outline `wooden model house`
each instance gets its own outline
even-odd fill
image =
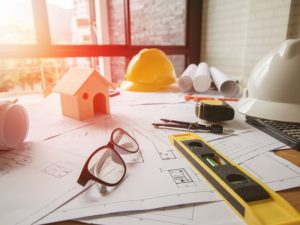
[[[54,91],[60,93],[62,111],[63,115],[79,120],[83,120],[94,117],[97,114],[106,114],[110,113],[109,96],[109,86],[113,87],[109,82],[94,69],[88,68],[71,68],[61,79],[54,88]]]

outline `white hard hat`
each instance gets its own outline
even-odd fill
[[[284,41],[282,45],[264,58],[256,65],[250,76],[243,96],[237,106],[238,111],[245,115],[266,119],[300,123],[300,93],[299,89],[300,85],[300,39],[296,39]]]

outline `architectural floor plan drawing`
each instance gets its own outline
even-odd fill
[[[63,165],[60,165],[57,163],[53,164],[51,164],[46,166],[45,168],[41,169],[41,173],[42,172],[49,175],[57,178],[61,178],[67,175],[72,172],[72,170],[68,168]]]
[[[190,204],[159,209],[160,210],[151,210],[143,212],[136,213],[125,212],[127,213],[117,213],[113,215],[84,218],[80,219],[79,221],[87,223],[106,225],[119,225],[121,220],[123,225],[129,225],[197,225],[201,224],[210,225],[245,225],[245,223],[227,206],[225,202],[221,201],[216,202],[201,204]]]
[[[88,121],[82,122],[84,121],[79,121],[62,116],[59,100],[59,94],[51,94],[44,99],[40,103],[25,106],[26,110],[27,110],[30,123],[29,124],[28,137],[27,135],[26,141],[40,141],[59,135],[84,126],[88,125],[89,123]]]
[[[190,216],[199,210],[202,213],[203,208],[207,208],[207,212],[211,212],[214,207],[226,208],[219,211],[228,212],[227,216],[211,216],[211,213],[207,213],[212,217],[204,224],[244,224],[230,209],[224,202],[217,206],[212,206],[213,204],[217,205],[219,202],[202,205],[191,205],[167,208],[163,210],[140,213],[128,213],[131,215],[124,214],[120,217],[116,216],[103,217],[99,216],[82,221],[88,222],[92,222],[96,224],[117,224],[121,220],[126,224],[155,224],[159,225],[168,223],[173,224],[198,224],[201,217],[201,222],[205,221],[203,217]],[[239,137],[246,140],[242,146],[241,142],[235,141],[235,136],[218,136],[205,133],[199,133],[200,136],[208,140],[218,148],[222,149],[226,155],[239,158],[242,166],[256,165],[259,157],[267,157],[272,158],[275,154],[267,152],[282,145],[281,143],[271,138],[263,141],[255,147],[262,151],[255,151],[252,140],[256,140],[257,133],[255,129],[241,122],[243,118],[238,117],[232,126],[238,129]],[[139,106],[135,106],[135,120],[128,120],[134,127],[138,126],[141,133],[146,134],[148,138],[156,140],[155,146],[167,144],[165,141],[168,136],[175,132],[185,132],[183,131],[175,131],[164,129],[154,129],[151,125],[154,116],[158,119],[155,122],[161,117],[167,117],[166,108],[171,108],[177,112],[173,118],[188,121],[194,120],[194,115],[190,113],[194,107],[179,104],[167,105],[157,105],[153,106],[146,106],[155,108],[151,117],[141,116],[146,114],[138,110]],[[192,173],[186,173],[191,167],[186,167],[167,170],[172,176],[175,183],[177,182],[178,186],[190,184]],[[156,151],[162,160],[171,161],[179,156],[170,145],[169,148],[155,147]],[[272,182],[276,183],[281,182],[280,175],[274,176]],[[288,173],[294,176],[297,176],[292,165],[288,165],[291,169]],[[130,118],[125,109],[122,114],[117,116],[122,117]],[[263,173],[261,180],[268,179],[268,174]],[[287,167],[282,161],[279,165],[277,161],[277,167]],[[286,179],[283,183],[290,185]],[[138,125],[138,120],[143,122]],[[265,162],[270,163],[274,159]],[[250,153],[254,150],[254,154]],[[181,215],[179,219],[178,215]]]
[[[241,164],[244,168],[262,181],[275,191],[285,190],[286,189],[300,186],[300,168],[292,163],[276,155],[272,152],[267,152],[254,158],[246,161]]]
[[[254,131],[244,132],[242,135],[236,136],[235,135],[225,138],[214,140],[210,142],[214,147],[234,161],[239,164],[250,159],[254,157],[262,154],[271,150],[278,149],[281,147],[285,146],[285,145],[272,137],[258,130]]]
[[[221,199],[215,194],[201,175],[195,172],[187,161],[182,158],[168,140],[169,135],[188,132],[175,130],[157,129],[152,126],[152,122],[157,122],[162,118],[186,121],[197,121],[194,111],[194,105],[173,100],[171,104],[153,99],[150,103],[137,101],[129,108],[128,100],[121,95],[116,101],[112,100],[111,114],[98,117],[88,125],[44,141],[51,146],[62,146],[61,150],[86,158],[97,148],[107,144],[110,139],[111,132],[116,128],[120,127],[128,132],[136,139],[140,146],[140,151],[135,160],[125,158],[127,165],[127,174],[119,186],[110,188],[106,193],[101,193],[98,184],[92,183],[87,190],[40,221],[40,223],[45,223],[70,219],[97,216],[96,220],[105,214],[126,211],[147,210],[164,207],[197,203],[197,208],[194,204],[186,207],[172,207],[172,213],[178,215],[183,209],[185,216],[181,217],[182,224],[199,224],[198,218],[189,216],[197,209],[199,203],[217,202]],[[234,135],[218,135],[200,131],[198,135],[219,148],[221,146],[226,155],[234,157],[241,163],[250,161],[257,156],[282,145],[282,144],[271,139],[270,142],[263,141],[256,146],[259,152],[252,148],[256,135],[257,131],[238,118],[223,125],[235,129]],[[130,215],[130,221],[138,220],[147,221],[157,221],[162,224],[167,222],[177,224],[173,216],[168,217],[163,213],[149,213]],[[242,223],[238,220],[221,223],[217,220],[207,224],[238,224]],[[238,136],[246,141],[243,147],[234,137]],[[169,214],[168,208],[162,212]],[[207,210],[211,207],[207,203]]]
[[[147,225],[153,224],[158,225],[168,224],[173,225],[184,224],[195,225],[199,224],[218,225],[241,225],[245,223],[235,214],[231,210],[229,206],[227,206],[225,202],[219,201],[219,202],[203,204],[190,204],[183,206],[169,207],[162,210],[154,210],[138,213],[122,213],[111,216],[100,216],[80,219],[80,221],[89,223],[100,224],[108,224],[117,225],[120,220],[125,224],[132,225],[132,224]],[[258,156],[257,156],[242,163],[241,166],[265,183],[275,191],[283,190],[288,188],[297,187],[300,185],[300,171],[299,167],[285,160],[271,152],[267,152]],[[181,180],[182,175],[179,171],[179,180],[180,180],[189,182],[185,175]]]
[[[192,203],[196,201],[207,202],[221,200],[214,193],[207,183],[203,181],[178,154],[169,143],[167,138],[163,141],[159,140],[154,136],[141,130],[128,121],[115,116],[103,118],[103,122],[100,122],[98,117],[98,124],[106,123],[110,125],[100,132],[93,132],[94,136],[86,139],[95,140],[102,143],[100,145],[108,143],[108,138],[112,130],[117,127],[121,127],[136,138],[140,146],[141,158],[134,163],[127,164],[127,174],[125,179],[118,187],[112,188],[108,188],[108,193],[104,194],[100,193],[98,184],[93,185],[83,193],[39,222],[44,223],[53,221],[97,215],[109,212],[117,212],[131,210],[149,209],[167,206]],[[65,142],[68,138],[63,138],[64,134],[60,138],[62,146],[70,146]],[[76,130],[72,132],[77,133],[82,129],[85,135],[87,127]],[[78,154],[83,154],[81,149],[77,149],[78,151],[73,150]],[[53,144],[54,137],[53,140],[49,140],[48,144]],[[101,133],[103,138],[97,138]],[[97,130],[96,127],[91,130]]]
[[[32,162],[32,158],[28,155],[27,155],[23,152],[24,153],[9,151],[1,151],[0,154],[0,176],[3,175],[7,174],[13,170],[13,168],[22,167],[24,167]]]
[[[56,148],[40,143],[28,142],[18,149],[10,151],[0,151],[0,178],[1,188],[0,197],[2,204],[0,204],[0,224],[32,224],[42,217],[48,214],[62,204],[82,191],[84,189],[77,184],[76,180],[81,170],[78,166],[84,162],[84,158],[73,154],[61,151]]]
[[[267,152],[246,161],[241,164],[247,171],[251,173],[265,183],[275,191],[296,187],[300,186],[300,168],[292,163],[276,155],[272,152]],[[138,221],[142,221],[142,224],[147,224],[152,222],[154,224],[163,224],[162,221],[177,224],[179,223],[184,224],[199,224],[195,216],[190,216],[199,210],[203,211],[203,206],[195,204],[185,206],[168,208],[163,211],[153,211],[145,213],[132,214],[128,214],[128,218],[122,213],[122,221],[128,221],[128,224],[133,224]],[[227,220],[223,217],[219,217],[219,219],[223,218],[224,223],[215,223],[218,221],[210,221],[213,223],[206,223],[209,224],[245,224],[241,221],[237,221],[240,220],[234,215],[235,217],[230,216],[230,212],[226,215]],[[98,217],[100,218],[89,218],[87,221],[104,224],[113,224],[119,219],[116,217],[105,218]],[[212,206],[211,210],[218,205],[222,205],[221,201],[220,202],[205,204],[207,208]],[[226,207],[225,202],[222,207]],[[215,209],[214,212],[218,212]]]

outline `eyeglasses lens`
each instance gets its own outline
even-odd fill
[[[95,176],[105,182],[111,184],[115,184],[120,181],[123,177],[125,173],[125,166],[123,161],[120,157],[115,151],[110,148],[102,148],[104,149],[99,150],[91,159],[88,166],[89,171]]]
[[[127,150],[125,151],[133,152],[137,152],[139,147],[138,146],[137,142],[130,136],[124,131],[120,129],[118,129],[113,132],[112,139],[115,145],[116,145],[121,148]]]

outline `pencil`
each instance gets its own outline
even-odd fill
[[[194,101],[209,100],[213,100],[228,101],[237,101],[240,99],[238,98],[219,97],[213,97],[203,96],[189,95],[185,95],[184,97],[186,101],[192,100]]]

